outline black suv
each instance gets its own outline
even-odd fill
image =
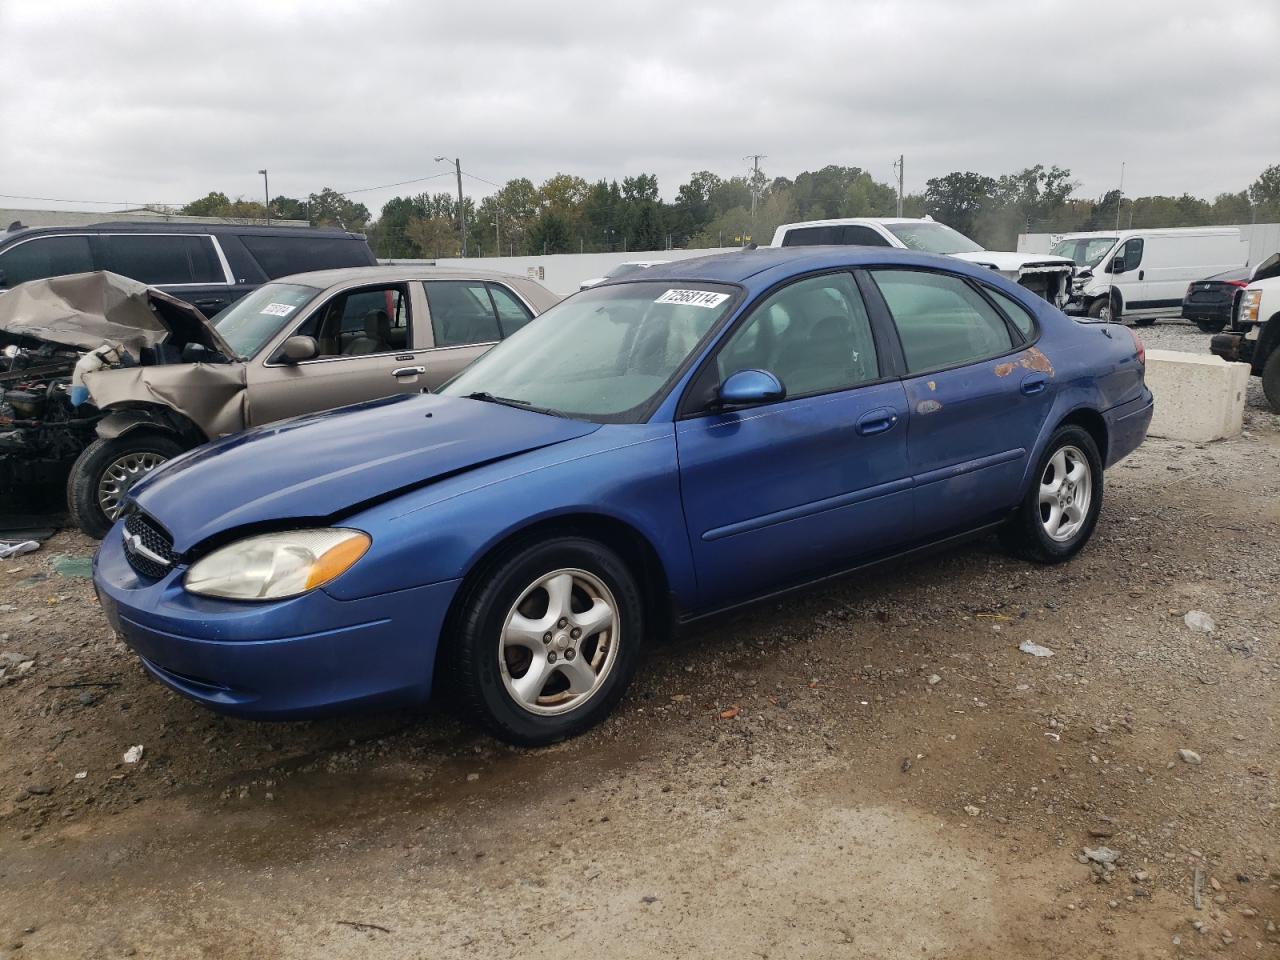
[[[109,222],[80,227],[17,228],[0,233],[0,291],[26,281],[104,269],[151,285],[193,304],[209,318],[266,281],[295,273],[333,268],[375,265],[377,261],[363,236],[332,228],[283,227],[162,222],[158,223]]]

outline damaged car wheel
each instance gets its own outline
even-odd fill
[[[68,510],[74,523],[89,536],[101,539],[120,515],[128,492],[137,481],[163,463],[182,452],[184,448],[172,439],[155,433],[132,433],[119,437],[94,440],[80,455],[72,468],[67,485]]]

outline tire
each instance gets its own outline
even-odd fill
[[[117,518],[110,513],[113,497],[120,498],[140,479],[160,464],[183,452],[184,448],[171,438],[156,433],[141,431],[110,439],[97,438],[83,450],[72,467],[67,484],[67,506],[73,522],[86,534],[97,539],[104,537]],[[114,466],[118,469],[115,477],[107,477]]]
[[[1227,321],[1196,320],[1196,325],[1201,332],[1208,334],[1214,334],[1222,332],[1227,327]]]
[[[1261,376],[1264,394],[1269,404],[1274,412],[1280,413],[1280,348],[1274,348],[1264,365]]]
[[[1112,303],[1110,297],[1098,297],[1090,306],[1088,310],[1088,315],[1092,318],[1106,322],[1114,322],[1114,318],[1112,314]]]
[[[1096,526],[1103,498],[1103,470],[1102,461],[1092,436],[1079,425],[1064,425],[1055,431],[1046,447],[1025,497],[1000,536],[1006,547],[1015,555],[1045,565],[1064,562],[1078,553],[1090,539]],[[1075,496],[1059,487],[1058,491],[1078,509],[1080,517],[1074,529],[1070,529],[1068,512],[1062,510],[1056,537],[1051,531],[1052,502],[1041,503],[1042,489],[1051,497],[1044,480],[1059,481],[1064,464],[1070,472],[1078,465],[1086,466],[1087,502],[1082,502],[1079,495],[1082,479],[1074,481]]]
[[[1154,317],[1133,317],[1133,322],[1136,326],[1143,327],[1153,326],[1158,318]]]
[[[606,717],[625,693],[638,664],[645,630],[645,611],[639,586],[625,563],[613,551],[598,542],[578,536],[563,536],[521,544],[483,569],[462,600],[452,636],[456,645],[447,652],[461,711],[501,740],[520,746],[542,746],[582,733]],[[600,604],[613,612],[607,628],[589,633],[605,616]],[[521,683],[538,668],[540,680]],[[553,606],[565,616],[553,618]]]

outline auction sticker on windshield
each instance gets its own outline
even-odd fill
[[[713,308],[717,307],[729,298],[729,294],[698,290],[678,289],[669,289],[653,302],[658,303],[665,303]]]
[[[289,304],[273,302],[265,306],[260,312],[263,315],[279,316],[282,317],[286,316],[294,310],[296,306]]]

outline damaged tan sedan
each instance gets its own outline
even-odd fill
[[[0,398],[0,486],[48,482],[67,474],[67,502],[72,518],[84,532],[101,538],[122,509],[124,495],[143,475],[184,450],[248,427],[385,396],[434,388],[557,301],[557,297],[533,281],[493,272],[404,266],[353,268],[294,275],[262,286],[210,320],[188,304],[118,275],[98,272],[28,283],[0,297]]]

